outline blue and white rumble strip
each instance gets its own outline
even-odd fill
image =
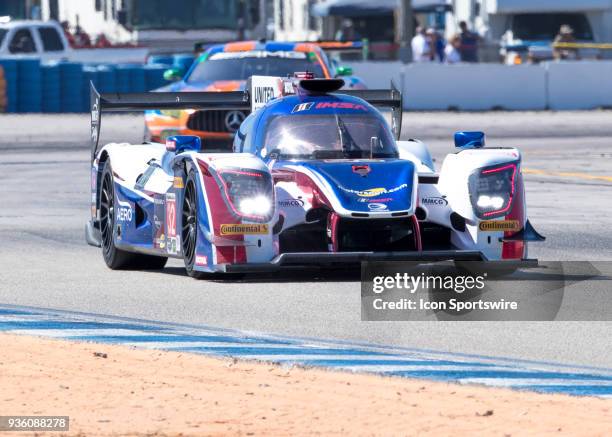
[[[612,398],[612,369],[600,369],[469,355],[333,341],[303,339],[269,336],[234,330],[172,324],[25,307],[0,306],[0,332],[59,338],[71,340],[125,345],[143,348],[178,351],[279,363],[286,365],[316,366],[356,372],[364,372],[466,384],[480,384],[541,392]]]

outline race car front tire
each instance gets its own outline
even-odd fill
[[[243,279],[245,275],[240,273],[203,272],[194,269],[195,264],[198,236],[199,232],[198,219],[197,185],[195,171],[191,170],[186,181],[182,207],[181,206],[182,218],[181,240],[183,243],[183,254],[186,271],[189,276],[196,279],[210,279],[239,280]]]
[[[182,211],[182,224],[181,239],[183,243],[183,254],[186,271],[189,276],[196,279],[203,279],[210,275],[194,269],[195,264],[198,234],[197,203],[197,189],[195,171],[190,171],[185,185],[185,189],[181,211]]]
[[[167,258],[128,252],[120,249],[115,246],[113,235],[116,212],[115,205],[113,174],[110,160],[107,160],[104,165],[100,194],[100,217],[101,245],[103,257],[106,264],[110,269],[116,270],[123,269],[146,270],[155,270],[162,269],[167,262]]]

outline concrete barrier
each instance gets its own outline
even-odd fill
[[[371,61],[369,62],[356,62],[348,64],[353,70],[353,75],[360,77],[369,88],[374,89],[381,89],[388,88],[391,80],[399,87],[401,83],[401,74],[404,67],[402,63],[398,61],[394,61],[384,62],[386,61],[376,62]]]
[[[601,61],[561,62],[547,63],[548,77],[547,83],[548,107],[555,110],[590,109],[603,107],[612,108],[612,61]]]
[[[594,61],[572,62],[567,61],[530,65],[511,66],[496,64],[459,64],[455,65],[427,64],[414,64],[404,65],[398,62],[359,62],[351,64],[355,75],[361,77],[370,88],[387,88],[391,79],[402,88],[404,95],[404,108],[410,110],[489,110],[496,109],[519,110],[536,110],[553,109],[558,110],[589,109],[612,106],[612,61]]]
[[[406,108],[416,110],[444,109],[454,108],[464,110],[490,110],[494,109],[525,110],[546,109],[546,71],[538,66],[523,66],[517,67],[494,64],[465,64],[453,65],[413,64],[406,67],[404,83],[404,99]]]

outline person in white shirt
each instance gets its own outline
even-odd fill
[[[413,62],[432,62],[432,48],[428,38],[426,36],[424,28],[417,26],[416,33],[411,42],[412,54],[413,58]]]
[[[445,62],[448,64],[453,64],[461,62],[461,54],[459,50],[461,46],[461,39],[459,35],[454,35],[447,44],[445,48]]]

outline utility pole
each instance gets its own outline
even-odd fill
[[[412,56],[411,41],[414,34],[414,22],[412,6],[412,0],[400,0],[399,4],[398,19],[398,24],[397,28],[398,32],[399,47],[399,57],[402,62],[406,64],[412,61]]]

